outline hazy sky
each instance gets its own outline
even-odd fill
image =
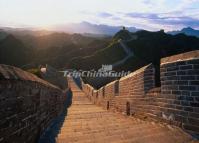
[[[10,26],[19,27],[26,26],[41,27],[46,28],[53,25],[69,23],[75,23],[79,22],[86,21],[97,24],[119,25],[132,26],[139,28],[143,28],[149,30],[157,30],[161,29],[170,30],[181,29],[179,28],[190,26],[194,28],[199,29],[199,0],[0,0],[0,26]]]

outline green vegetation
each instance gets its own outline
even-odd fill
[[[119,32],[115,34],[113,38],[119,40],[117,39],[128,40],[132,38],[131,36],[131,33],[127,30],[120,30]]]
[[[110,44],[107,48],[100,50],[89,56],[83,57],[78,57],[71,60],[70,64],[72,68],[83,69],[96,69],[100,68],[102,64],[112,64],[120,60],[125,57],[125,54],[118,42],[118,39],[126,39],[127,41],[126,44],[134,53],[136,55],[127,60],[124,64],[117,67],[113,70],[121,71],[122,70],[128,70],[133,71],[147,64],[152,63],[156,65],[158,65],[161,58],[185,52],[194,50],[199,49],[199,39],[195,37],[191,36],[187,36],[183,34],[179,34],[174,36],[164,33],[164,31],[154,32],[143,31],[139,31],[134,33],[131,33],[126,30],[121,30],[114,36]],[[128,40],[130,37],[129,35],[138,37],[135,39],[128,41]]]
[[[97,38],[83,36],[79,34],[73,34],[73,35],[62,33],[52,33],[52,34],[40,36],[26,35],[9,35],[5,38],[0,40],[0,64],[6,64],[16,66],[24,69],[28,69],[37,67],[42,64],[47,64],[51,65],[56,68],[68,68],[70,62],[72,58],[77,57],[82,57],[91,55],[95,52],[104,48],[109,44],[110,39],[109,37],[101,38],[103,37]]]
[[[117,67],[113,70],[129,70],[133,71],[146,64],[151,63],[158,64],[160,59],[160,58],[176,54],[193,50],[199,49],[199,39],[195,37],[191,36],[187,36],[183,34],[179,34],[174,36],[167,34],[162,31],[156,32],[140,31],[132,33],[126,30],[121,30],[111,39],[110,37],[100,38],[96,38],[83,36],[79,34],[73,34],[73,35],[62,33],[53,33],[46,35],[41,36],[25,35],[15,35],[15,36],[7,34],[8,36],[0,40],[0,63],[22,67],[25,69],[35,68],[42,64],[48,64],[56,68],[60,69],[64,68],[83,69],[81,70],[97,69],[101,68],[101,64],[112,64],[121,60],[126,56],[121,46],[118,41],[119,39],[123,39],[125,44],[134,52],[135,56],[127,60],[124,64]],[[132,40],[132,36],[138,37]]]
[[[112,64],[120,60],[126,56],[125,53],[118,43],[116,44],[113,43],[108,46],[108,47],[103,49],[96,52],[92,55],[84,57],[75,58],[71,60],[70,65],[71,68],[79,69],[83,69],[87,70],[92,69],[97,69],[101,68],[102,64]]]
[[[189,36],[187,36],[183,34],[179,34],[174,36],[167,34],[162,31],[156,32],[140,31],[135,33],[134,33],[138,38],[138,39],[127,42],[127,46],[131,48],[134,52],[136,56],[145,61],[148,63],[150,62],[157,63],[160,58],[169,56],[181,53],[199,49],[199,39],[195,37]]]
[[[138,58],[140,57],[134,56],[132,57],[130,57],[124,64],[119,66],[114,69],[116,71],[123,71],[121,70],[128,71],[134,71],[148,64],[147,63],[144,59],[142,59]]]
[[[28,51],[27,52],[26,48],[22,42],[14,37],[15,36],[9,35],[7,37],[0,41],[0,64],[6,64],[16,66],[20,66],[24,64],[28,63],[28,55],[27,57]]]

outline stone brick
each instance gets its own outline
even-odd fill
[[[194,101],[194,98],[190,96],[186,96],[186,100],[189,101]]]
[[[180,70],[182,71],[177,71],[177,75],[179,76],[182,75],[186,75],[187,73],[187,71]]]
[[[168,90],[160,92],[163,94],[172,94],[172,92]]]
[[[191,59],[193,60],[189,60],[188,59],[187,64],[199,64],[199,59]]]
[[[189,124],[194,124],[199,126],[199,119],[197,118],[190,118],[189,116],[188,120]]]
[[[179,103],[183,106],[190,106],[190,102],[184,100]]]
[[[195,97],[194,98],[195,102],[199,102],[199,96]]]
[[[187,71],[187,75],[198,75],[199,71],[199,70],[193,69],[194,70],[189,70]]]
[[[178,104],[179,105],[181,103],[180,100],[175,100],[174,99],[173,104]]]
[[[188,85],[189,82],[185,80],[179,80],[177,81],[173,81],[173,84],[176,85]]]
[[[166,68],[166,70],[167,72],[172,71],[176,71],[180,68],[177,66],[174,66]]]
[[[181,95],[191,96],[189,95],[191,95],[190,91],[181,91]]]
[[[199,80],[197,81],[189,81],[189,85],[199,85]]]
[[[186,98],[186,96],[177,96],[177,100],[185,100]]]
[[[172,92],[171,90],[172,94],[177,95],[181,95],[182,92],[177,90],[172,90]]]
[[[199,113],[197,113],[189,112],[189,117],[195,118],[199,119]]]
[[[199,107],[199,103],[194,102],[190,102],[190,105],[193,107]]]
[[[185,124],[184,123],[183,128],[189,131],[196,132],[198,132],[199,130],[199,126],[196,126],[192,124]]]
[[[196,78],[196,76],[191,75],[189,76],[180,76],[180,80],[195,80]]]
[[[179,90],[181,90],[192,91],[197,90],[196,86],[179,86]]]
[[[183,110],[186,111],[193,112],[193,108],[191,107],[184,107]]]
[[[173,81],[165,81],[160,84],[162,85],[172,85],[173,83]]]
[[[179,80],[181,78],[178,76],[167,76],[169,77],[164,76],[162,78],[161,76],[161,81],[175,80]],[[194,78],[195,80],[195,77]]]
[[[165,76],[172,76],[176,75],[176,72],[174,71],[170,72],[168,72],[163,75]]]
[[[193,69],[198,70],[199,68],[199,64],[195,64],[194,66],[193,64]]]
[[[182,65],[184,66],[180,66],[180,70],[185,70],[194,68],[193,67],[193,65]]]
[[[168,86],[163,86],[162,89],[171,90],[175,90],[175,91],[179,89],[179,86],[177,85],[166,85]]]

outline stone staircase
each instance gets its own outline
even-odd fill
[[[57,137],[56,140],[57,143],[195,143],[199,141],[194,141],[192,137],[179,128],[168,125],[164,125],[160,123],[156,123],[151,121],[143,121],[137,118],[122,115],[118,113],[111,112],[104,109],[91,103],[79,87],[75,83],[71,77],[68,81],[73,94],[72,105],[68,110],[68,113]]]

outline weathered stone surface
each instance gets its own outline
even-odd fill
[[[193,51],[185,53],[184,53],[177,55],[169,57],[168,57],[161,59],[161,63],[163,64],[170,63],[174,63],[171,65],[176,65],[176,61],[178,62],[177,64],[181,65],[185,64],[186,61],[189,60],[188,64],[194,64],[192,63],[197,64],[198,64],[199,61],[198,60],[196,61],[192,59],[198,59],[199,55],[199,50],[195,50],[197,51]]]
[[[85,93],[80,90],[74,83],[71,79],[70,81],[73,94],[73,102],[72,106],[68,109],[68,116],[66,117],[62,127],[56,139],[56,143],[70,143],[74,142],[81,143],[113,143],[180,143],[184,142],[189,143],[194,142],[193,138],[179,128],[174,126],[170,126],[163,124],[157,123],[153,121],[141,120],[137,118],[126,116],[116,112],[108,111],[100,107],[95,105],[86,97]],[[157,89],[151,92],[152,96],[156,96],[155,94]],[[109,90],[109,88],[107,93],[112,93],[112,89]],[[114,85],[112,83],[107,86]],[[195,122],[197,120],[191,120]]]
[[[18,68],[13,67],[4,65],[0,65],[0,142],[9,143],[35,143],[38,138],[44,129],[48,126],[52,119],[56,117],[62,110],[64,99],[65,101],[65,96],[61,90],[57,87],[47,82],[40,79],[33,75]]]

